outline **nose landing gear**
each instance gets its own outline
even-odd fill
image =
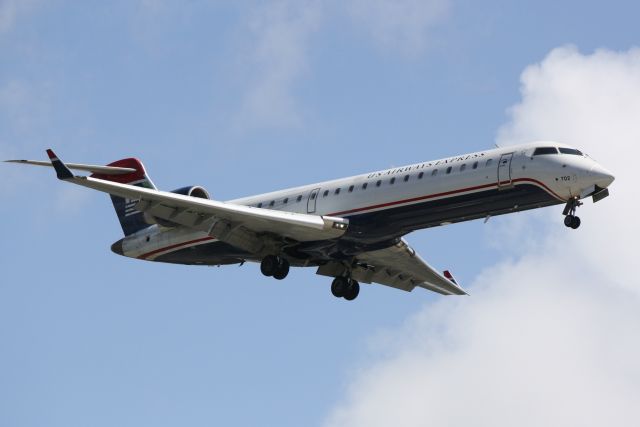
[[[573,229],[577,229],[580,225],[581,221],[579,217],[575,215],[577,208],[583,204],[579,201],[577,197],[572,197],[574,198],[569,199],[563,211],[563,215],[565,215],[564,222],[565,226]]]

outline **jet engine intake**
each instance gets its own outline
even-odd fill
[[[210,195],[204,187],[198,186],[187,186],[171,191],[172,193],[184,195],[192,197],[207,199],[211,199]]]

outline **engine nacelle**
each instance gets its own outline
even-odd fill
[[[210,199],[210,195],[204,187],[198,186],[187,186],[171,191],[171,193],[179,194],[187,196],[206,199]],[[160,218],[145,213],[144,217],[146,222],[150,224],[157,224],[163,227],[171,228],[179,226],[179,224]]]
[[[198,186],[187,186],[171,191],[173,193],[194,197],[206,199],[210,199],[210,195],[204,187]]]

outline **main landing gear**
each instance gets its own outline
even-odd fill
[[[268,255],[262,260],[260,268],[263,275],[270,277],[274,277],[275,279],[280,280],[284,279],[289,273],[290,265],[286,259],[272,255]]]
[[[261,260],[260,269],[262,274],[268,277],[273,277],[278,280],[284,279],[289,274],[290,264],[286,259],[273,255],[267,255]],[[360,287],[359,283],[349,277],[339,276],[334,279],[331,285],[331,291],[334,296],[339,298],[343,298],[349,301],[353,300],[359,295]]]
[[[564,222],[565,226],[573,229],[577,229],[580,225],[581,221],[579,217],[575,215],[577,208],[583,204],[579,201],[577,197],[572,197],[574,198],[569,199],[563,211],[563,215],[565,215]]]
[[[359,283],[356,281],[350,278],[340,276],[334,279],[331,285],[331,291],[334,296],[339,298],[343,298],[349,301],[354,300],[358,296],[360,289]]]

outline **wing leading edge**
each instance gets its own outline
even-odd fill
[[[355,265],[350,272],[347,272],[343,264],[336,262],[323,265],[318,268],[317,274],[335,277],[350,274],[353,279],[363,283],[376,283],[411,292],[416,286],[445,295],[468,295],[453,279],[449,279],[441,274],[427,263],[408,245],[404,239],[400,239],[396,244],[383,249],[361,253],[356,256]]]
[[[358,260],[374,267],[372,273],[365,270],[360,277],[366,282],[373,282],[408,291],[412,290],[417,286],[445,295],[468,295],[457,283],[437,271],[426,262],[402,238],[396,245],[383,249],[364,253],[358,256]]]
[[[201,231],[205,229],[222,233],[241,228],[257,234],[266,233],[300,241],[308,241],[338,238],[344,234],[348,227],[348,220],[337,217],[313,215],[265,209],[227,203],[214,200],[198,198],[85,176],[74,176],[66,165],[50,150],[46,150],[59,179],[137,202],[136,209],[145,212],[149,212],[154,216],[191,228]],[[214,237],[220,237],[217,233]]]

